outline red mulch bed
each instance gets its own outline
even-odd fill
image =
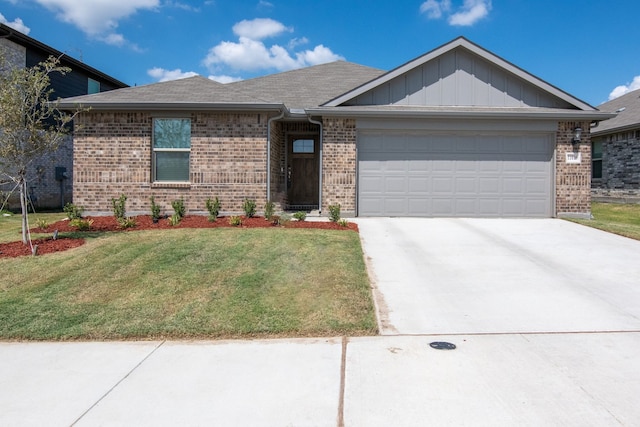
[[[262,228],[277,227],[273,223],[262,217],[242,218],[242,226],[238,227],[230,225],[227,217],[220,217],[216,222],[210,222],[206,216],[186,215],[178,225],[172,226],[166,218],[154,223],[150,216],[141,216],[135,217],[136,227],[122,229],[113,216],[87,217],[83,219],[93,221],[90,229],[86,232],[125,231],[133,231],[159,229],[186,228],[216,228],[221,227],[234,228]],[[86,241],[82,238],[59,237],[56,241],[51,237],[33,240],[33,246],[38,245],[37,254],[39,255],[62,251],[80,246]],[[356,223],[350,223],[345,227],[326,221],[298,221],[292,220],[286,224],[284,228],[305,228],[359,231]],[[32,254],[30,246],[19,242],[0,243],[0,258],[18,257]],[[52,224],[46,229],[34,228],[31,232],[44,233],[52,233],[56,230],[60,232],[78,232],[77,228],[70,226],[66,219]]]

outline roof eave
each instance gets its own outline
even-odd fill
[[[525,119],[529,120],[542,119],[571,120],[583,120],[600,121],[615,117],[615,114],[596,111],[585,111],[581,110],[571,111],[564,110],[556,111],[524,111],[458,111],[450,109],[431,110],[427,111],[413,110],[372,110],[352,108],[348,109],[326,108],[311,108],[306,110],[308,114],[315,116],[329,116],[363,118],[381,118],[385,117],[394,118],[424,118],[489,119],[493,118],[506,119]]]
[[[167,103],[151,102],[126,103],[118,102],[111,103],[107,102],[95,103],[68,102],[60,102],[57,108],[67,110],[76,110],[88,108],[94,111],[137,111],[141,110],[146,111],[280,111],[285,108],[284,104],[264,103],[214,103],[182,102],[178,103],[172,102]]]
[[[590,132],[592,136],[598,136],[623,132],[640,129],[640,123],[631,124],[617,127],[606,128],[601,130],[597,127],[593,127]]]

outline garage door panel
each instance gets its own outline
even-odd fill
[[[389,176],[385,178],[384,185],[385,193],[389,194],[397,193],[405,195],[407,187],[406,184],[407,178],[404,176]]]
[[[452,135],[413,131],[405,133],[390,130],[382,139],[369,131],[360,133],[358,137],[358,214],[365,216],[453,216],[518,217],[529,216],[550,217],[552,207],[552,179],[553,138],[549,135],[476,135],[468,134]]]

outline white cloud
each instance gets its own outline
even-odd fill
[[[300,45],[309,44],[309,40],[305,37],[301,37],[303,38],[294,38],[289,41],[288,46],[289,49],[293,49]]]
[[[168,70],[162,68],[156,67],[147,71],[147,74],[159,82],[163,82],[172,80],[176,80],[195,76],[199,74],[192,71],[184,72],[180,69]]]
[[[204,65],[213,70],[220,66],[226,66],[237,70],[254,71],[264,69],[274,69],[283,71],[344,59],[323,45],[319,45],[312,49],[291,53],[284,47],[277,44],[268,47],[260,40],[291,30],[279,22],[268,19],[258,19],[250,21],[242,21],[233,26],[234,33],[239,36],[238,42],[224,41],[211,48],[203,61]],[[290,43],[289,50],[293,49],[296,45]],[[308,42],[306,38],[293,40]]]
[[[112,33],[100,38],[101,40],[107,44],[116,46],[120,46],[124,45],[125,41],[124,37],[122,34]]]
[[[0,12],[0,23],[2,23],[26,35],[30,34],[30,28],[25,25],[21,18],[15,18],[12,22],[8,21]]]
[[[84,0],[80,1],[76,0],[35,0],[40,4],[55,12],[60,20],[75,25],[88,35],[97,35],[112,32],[118,25],[118,21],[135,13],[140,9],[151,9],[156,8],[159,4],[159,0]]]
[[[257,18],[252,20],[244,20],[237,23],[232,28],[234,33],[241,38],[248,38],[254,40],[260,40],[265,38],[272,37],[287,31],[291,32],[293,30],[286,27],[280,22],[267,18]]]
[[[471,26],[481,19],[487,16],[492,6],[490,0],[465,0],[463,5],[462,10],[450,16],[448,20],[450,25],[459,26]]]
[[[208,78],[223,84],[235,82],[243,80],[241,77],[236,77],[225,75],[209,75]]]
[[[470,26],[474,24],[478,21],[487,16],[492,8],[491,0],[464,0],[462,6],[457,8],[455,13],[451,13],[452,9],[452,4],[451,0],[425,0],[420,7],[420,12],[426,14],[429,19],[440,19],[446,15],[449,25],[456,26]]]
[[[420,12],[427,14],[428,18],[433,19],[437,19],[441,18],[443,13],[449,11],[451,7],[451,0],[440,0],[442,1],[434,0],[426,0],[420,7]]]
[[[632,82],[626,85],[621,85],[616,87],[609,95],[609,100],[611,100],[626,94],[630,92],[635,90],[640,89],[640,75],[633,77]]]

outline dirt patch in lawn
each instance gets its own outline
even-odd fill
[[[92,223],[90,228],[83,232],[128,232],[144,230],[184,228],[216,228],[221,227],[234,228],[266,228],[273,227],[296,228],[305,228],[358,231],[357,223],[349,223],[345,226],[326,221],[290,221],[283,225],[279,225],[262,217],[255,217],[249,218],[241,217],[242,225],[231,225],[228,217],[219,217],[216,222],[209,221],[207,217],[196,215],[186,215],[178,225],[171,225],[166,217],[154,223],[150,216],[131,217],[135,220],[135,226],[123,229],[113,216],[88,217],[82,218]],[[32,244],[37,246],[37,255],[63,251],[80,246],[85,242],[84,238],[78,237],[73,238],[65,236],[54,239],[52,233],[79,232],[78,228],[70,225],[69,221],[63,220],[49,225],[46,229],[36,228],[32,229],[32,233],[51,233],[53,237],[34,239]],[[5,258],[32,255],[32,250],[30,246],[18,241],[7,243],[0,243],[0,258]]]

